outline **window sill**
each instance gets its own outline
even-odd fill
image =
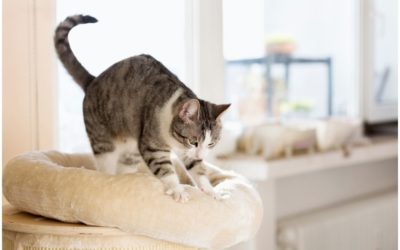
[[[318,171],[351,166],[366,163],[379,161],[396,158],[398,153],[397,148],[397,139],[393,139],[374,140],[370,145],[366,146],[353,148],[348,156],[344,156],[342,151],[338,150],[325,152],[318,152],[313,154],[296,156],[269,161],[264,160],[261,156],[254,156],[242,154],[237,154],[225,159],[219,159],[213,162],[217,165],[225,169],[234,171],[253,181],[262,181],[281,178],[291,176]]]

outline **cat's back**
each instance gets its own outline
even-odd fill
[[[143,55],[134,56],[120,61],[112,65],[97,77],[93,81],[86,90],[86,98],[98,97],[102,93],[106,93],[114,95],[125,95],[129,93],[141,96],[141,97],[146,96],[146,92],[153,92],[158,90],[164,92],[169,92],[178,88],[182,88],[187,91],[191,92],[179,79],[160,62],[151,56],[150,55],[142,54]]]
[[[180,89],[189,96],[195,97],[195,95],[172,73],[162,64],[151,56],[147,55],[140,55],[128,58],[116,63],[107,69],[90,83],[86,91],[83,107],[85,116],[94,118],[100,122],[106,124],[117,134],[124,130],[137,131],[137,127],[144,116],[144,112],[150,114],[156,114],[156,111],[160,108],[172,97],[174,93]]]
[[[164,77],[164,78],[168,77],[174,81],[179,81],[177,77],[171,72],[161,63],[150,55],[143,54],[141,55],[133,56],[120,61],[114,64],[100,74],[93,82],[89,87],[94,88],[104,85],[109,86],[108,82],[115,84],[124,84],[124,87],[139,85],[149,83],[151,84],[153,80]]]

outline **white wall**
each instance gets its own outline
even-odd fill
[[[340,168],[283,178],[276,181],[276,190],[277,218],[280,218],[315,209],[376,192],[390,188],[397,187],[397,158],[395,159],[376,162],[344,168]]]
[[[238,250],[263,250],[265,249],[272,250],[276,249],[276,226],[280,219],[291,216],[330,206],[387,190],[397,189],[397,158],[385,160],[326,170],[322,170],[314,172],[268,180],[254,183],[262,198],[264,209],[264,215],[262,224],[254,239],[233,249]]]

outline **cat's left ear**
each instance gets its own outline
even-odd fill
[[[186,101],[181,108],[179,115],[182,120],[186,122],[191,122],[197,120],[199,116],[200,103],[199,102],[197,99],[191,99],[187,101]]]
[[[219,117],[229,108],[231,104],[222,104],[220,105],[214,105],[213,110],[214,108],[214,112],[213,112],[215,119],[221,118]]]

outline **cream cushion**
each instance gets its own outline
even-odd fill
[[[67,223],[49,219],[19,211],[9,205],[3,205],[3,228],[2,233],[3,245],[2,250],[94,250],[189,250],[199,250],[199,248],[189,247],[152,238],[125,233],[116,228],[91,226],[77,223]]]
[[[222,201],[218,201],[191,186],[186,187],[191,197],[190,201],[184,204],[175,202],[172,198],[164,194],[163,184],[151,174],[145,171],[139,171],[133,174],[117,175],[110,175],[93,170],[94,164],[92,156],[83,154],[65,154],[52,151],[27,153],[14,158],[6,165],[3,175],[3,192],[6,198],[13,206],[24,211],[67,222],[80,222],[90,225],[109,227],[116,227],[126,232],[194,247],[222,249],[247,240],[255,234],[260,225],[262,214],[262,205],[259,195],[251,185],[242,177],[210,166],[214,170],[214,174],[211,179],[217,191],[230,191],[230,196]],[[180,172],[181,180],[186,183],[184,172]],[[180,169],[179,162],[174,159],[174,164]]]

